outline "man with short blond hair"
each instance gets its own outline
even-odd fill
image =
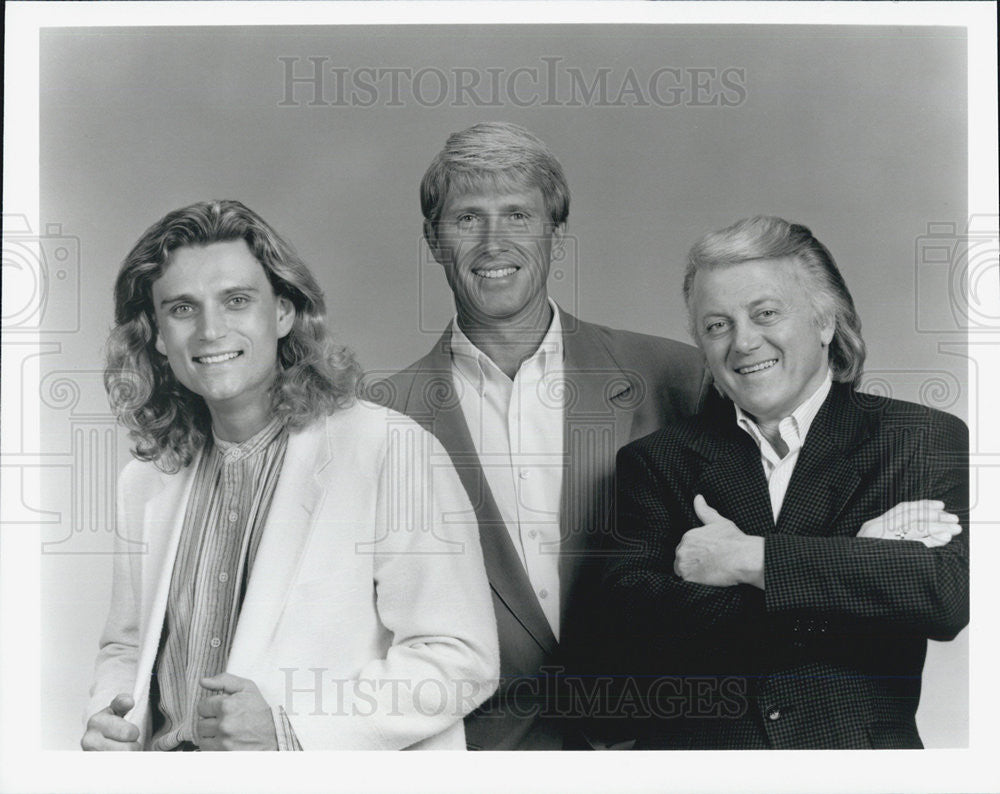
[[[693,347],[671,340],[611,329],[577,320],[547,296],[549,268],[565,244],[570,195],[561,164],[537,136],[514,123],[484,122],[451,135],[424,175],[420,190],[424,236],[453,293],[457,314],[427,356],[372,388],[372,397],[415,419],[440,439],[458,470],[476,512],[498,623],[501,653],[501,682],[496,697],[465,719],[470,749],[557,749],[590,746],[576,727],[581,705],[593,698],[590,679],[574,675],[570,688],[571,646],[581,645],[592,613],[600,551],[613,531],[609,518],[615,453],[623,444],[696,410],[708,385],[702,359]]]

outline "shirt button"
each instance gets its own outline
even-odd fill
[[[780,709],[776,708],[771,708],[767,715],[768,719],[772,721],[776,721],[780,719],[781,715]]]
[[[239,516],[236,511],[230,511],[228,515],[228,519],[230,523],[234,523],[238,520]]]
[[[218,648],[221,644],[221,640],[217,637],[213,637],[210,641],[210,646],[213,648]]]
[[[218,580],[224,583],[228,581],[229,577],[229,573],[224,571],[218,574]]]
[[[533,539],[537,537],[538,533],[536,530],[530,530],[528,533],[529,538]]]
[[[539,591],[539,597],[543,599],[547,598],[548,594],[548,590],[543,588],[543,589]]]
[[[229,454],[231,460],[239,460],[241,456],[241,451],[238,449],[233,449]]]
[[[520,479],[524,480],[528,479],[530,475],[530,471],[526,469],[521,469],[519,473]]]

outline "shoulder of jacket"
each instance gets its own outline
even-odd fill
[[[595,334],[615,357],[628,360],[637,358],[650,359],[659,359],[665,362],[689,363],[701,367],[703,360],[701,352],[693,345],[674,339],[638,332],[613,328],[580,320],[574,320],[581,332]],[[564,333],[573,334],[573,329],[567,329]]]
[[[415,430],[425,432],[414,420],[394,409],[378,402],[358,398],[349,405],[334,412],[325,418],[325,432],[330,439],[339,441],[352,438],[371,437],[384,440],[387,436],[387,432],[394,430],[404,431]]]

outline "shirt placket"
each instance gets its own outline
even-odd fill
[[[236,500],[240,489],[242,472],[238,463],[240,451],[233,449],[223,456],[221,500],[211,551],[208,557],[205,573],[212,583],[211,600],[205,605],[207,622],[208,652],[206,675],[217,675],[225,670],[226,656],[229,650],[229,638],[232,619],[233,587],[236,577],[233,567],[234,559],[233,548],[240,521],[240,511]]]
[[[519,527],[529,578],[534,585],[536,594],[554,632],[558,635],[558,592],[551,591],[546,582],[554,581],[555,577],[551,569],[556,559],[542,552],[544,528],[540,521],[546,520],[545,516],[537,511],[543,501],[536,488],[543,487],[540,481],[539,461],[534,457],[536,450],[528,444],[525,433],[528,423],[523,420],[525,412],[538,416],[541,407],[528,403],[536,399],[535,395],[542,384],[542,360],[536,356],[522,366],[515,379],[513,395],[511,402],[517,412],[516,417],[513,410],[509,428],[512,450],[516,451],[515,460],[517,475],[516,480],[519,515],[526,522]]]
[[[227,652],[231,645],[241,606],[242,583],[245,576],[245,568],[250,537],[250,529],[248,525],[250,500],[246,497],[249,486],[248,479],[252,470],[251,460],[240,450],[236,448],[232,465],[232,488],[229,498],[229,511],[227,515],[230,532],[225,570],[220,570],[219,578],[226,574],[227,589],[225,602],[228,606],[226,628],[226,644]]]

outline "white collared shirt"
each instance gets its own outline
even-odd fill
[[[546,618],[557,640],[559,636],[560,594],[559,570],[560,514],[564,458],[563,441],[563,340],[559,308],[550,300],[554,316],[538,349],[520,365],[513,381],[462,332],[455,317],[452,324],[451,345],[452,377],[464,416],[485,475],[511,539]]]
[[[801,449],[813,420],[829,393],[832,383],[831,371],[827,370],[825,379],[813,394],[796,408],[791,414],[780,421],[778,431],[789,452],[784,457],[780,457],[754,420],[735,403],[737,424],[754,439],[760,449],[763,468],[767,480],[774,522],[777,522],[785,495]]]

